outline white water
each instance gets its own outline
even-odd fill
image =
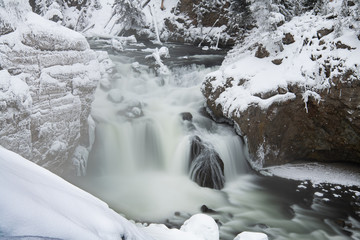
[[[114,103],[108,99],[109,90],[98,89],[93,107],[92,114],[97,123],[96,130],[96,141],[88,163],[88,173],[81,185],[88,191],[103,199],[115,210],[126,215],[130,219],[154,222],[164,222],[166,218],[175,223],[174,212],[182,212],[185,218],[191,214],[198,213],[202,204],[218,212],[211,215],[222,223],[220,229],[221,239],[232,239],[241,231],[258,231],[267,233],[271,239],[317,239],[321,240],[354,239],[359,236],[360,224],[358,217],[339,201],[334,200],[334,206],[329,206],[324,200],[314,197],[315,190],[310,186],[302,192],[296,192],[298,183],[291,181],[260,177],[249,173],[244,157],[242,140],[233,132],[231,127],[215,123],[199,112],[205,101],[200,92],[200,84],[205,74],[216,69],[197,66],[174,68],[170,76],[158,76],[143,64],[135,72],[131,65],[135,60],[130,57],[112,56],[117,69],[112,86],[125,99],[120,103]],[[224,162],[226,183],[222,191],[200,187],[189,178],[190,139],[198,135],[203,141],[212,146]],[[338,219],[345,220],[355,226],[346,233],[333,222]],[[193,117],[192,121],[183,121],[181,116],[182,112],[190,112]],[[179,56],[178,59],[190,59]],[[138,118],[130,117],[139,114]],[[208,60],[209,56],[203,58]]]
[[[213,146],[220,156],[224,163],[225,177],[227,181],[235,178],[243,169],[246,165],[242,166],[239,158],[243,157],[241,140],[233,131],[231,127],[223,125],[218,125],[199,112],[203,106],[204,99],[200,91],[200,84],[204,76],[215,69],[193,66],[176,69],[171,76],[158,76],[143,65],[135,72],[132,66],[133,60],[118,56],[113,56],[117,71],[112,86],[125,98],[120,104],[109,101],[107,90],[99,88],[93,106],[92,115],[97,123],[96,132],[96,139],[89,162],[88,177],[92,179],[92,190],[103,198],[114,208],[130,218],[148,221],[162,221],[177,211],[192,213],[197,213],[203,204],[212,207],[223,205],[226,201],[224,194],[218,191],[200,187],[189,178],[189,167],[190,139],[195,135]],[[129,106],[135,106],[142,110],[141,117],[129,118]],[[180,114],[185,112],[190,112],[193,117],[192,121],[184,121]]]

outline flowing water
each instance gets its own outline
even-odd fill
[[[178,226],[192,214],[204,211],[218,221],[220,227],[221,239],[232,239],[242,230],[266,232],[270,239],[360,239],[359,204],[359,193],[357,189],[328,185],[314,186],[308,182],[303,183],[271,177],[262,177],[251,171],[246,160],[246,152],[242,139],[235,134],[231,126],[213,122],[204,109],[204,99],[200,91],[201,82],[206,74],[217,69],[226,52],[216,51],[202,51],[195,47],[183,45],[168,45],[171,57],[163,61],[170,70],[165,74],[157,73],[154,59],[146,56],[150,54],[148,49],[157,46],[138,44],[128,45],[124,52],[114,52],[107,41],[93,41],[94,48],[108,51],[116,69],[112,77],[111,90],[108,85],[98,89],[93,106],[92,115],[96,123],[96,138],[88,163],[87,175],[72,181],[107,202],[113,209],[136,221],[165,223],[169,226]],[[225,185],[222,190],[201,187],[191,180],[192,174],[197,169],[190,162],[194,139],[199,139],[210,155],[220,157],[224,165],[224,176],[221,176],[221,164],[215,160],[210,163],[215,166],[214,175],[215,182],[224,177]]]

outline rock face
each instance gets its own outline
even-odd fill
[[[325,32],[325,25],[328,29],[332,29],[333,21],[318,16],[316,20],[318,24],[317,29],[307,30],[314,27],[306,24],[308,15],[287,23],[273,33],[287,38],[283,45],[271,44],[272,39],[257,39],[253,36],[253,42],[239,47],[230,52],[221,69],[213,74],[208,75],[202,87],[202,91],[207,101],[207,106],[214,118],[218,120],[229,119],[234,122],[238,133],[244,137],[247,143],[252,166],[257,169],[269,166],[283,164],[295,161],[348,162],[360,163],[360,97],[358,93],[360,88],[359,60],[356,53],[360,47],[360,43],[357,38],[356,31],[344,29],[345,35],[340,37],[330,30]],[[258,45],[277,50],[268,51],[270,58],[256,58],[254,53],[258,50]],[[301,30],[295,30],[301,18]],[[270,59],[281,59],[278,65]]]
[[[238,116],[234,116],[231,118],[237,125],[241,132],[246,138],[248,145],[250,156],[256,167],[264,167],[274,165],[283,164],[297,160],[302,161],[306,160],[311,161],[334,162],[341,161],[360,163],[360,110],[358,107],[360,104],[360,98],[357,93],[360,91],[360,81],[351,82],[341,81],[337,79],[339,83],[329,89],[318,92],[321,102],[309,95],[306,105],[307,111],[304,107],[304,89],[297,86],[289,86],[289,90],[296,95],[296,98],[285,102],[272,104],[268,109],[264,110],[256,106],[252,106]],[[225,116],[215,108],[212,101],[208,99],[208,106],[218,119]],[[212,94],[204,93],[209,99]]]
[[[1,76],[0,97],[0,144],[5,147],[20,154],[24,157],[58,174],[62,174],[67,170],[74,168],[71,162],[75,150],[80,144],[86,148],[90,146],[88,121],[95,90],[99,81],[104,75],[104,70],[99,63],[97,54],[91,50],[85,38],[79,34],[56,24],[47,21],[32,13],[28,13],[25,22],[19,24],[14,32],[0,36],[0,65],[4,70],[0,71]]]

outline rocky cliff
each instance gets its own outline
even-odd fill
[[[351,162],[360,163],[360,99],[358,93],[360,89],[360,70],[359,51],[360,47],[359,30],[359,19],[350,17],[357,9],[356,4],[348,6],[348,15],[341,15],[340,8],[341,1],[329,2],[329,11],[324,15],[309,12],[286,23],[282,23],[274,30],[266,32],[255,32],[246,39],[246,43],[240,44],[229,53],[220,70],[208,75],[203,85],[202,91],[207,100],[207,106],[215,118],[233,121],[239,134],[245,138],[249,149],[250,161],[254,168],[260,169],[264,167],[298,161],[343,162]]]
[[[17,24],[10,25],[9,30],[0,36],[0,73],[1,77],[0,88],[0,145],[18,153],[24,157],[58,174],[62,174],[67,171],[75,169],[74,164],[80,169],[86,162],[86,152],[91,144],[89,137],[89,116],[95,90],[100,79],[106,75],[105,70],[99,61],[97,53],[91,50],[86,40],[82,35],[46,20],[37,15],[32,13],[25,9]],[[2,22],[6,22],[6,14],[1,14]],[[7,13],[10,19],[12,14]]]

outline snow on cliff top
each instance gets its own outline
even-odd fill
[[[222,105],[225,115],[239,114],[250,106],[255,105],[265,109],[275,102],[284,101],[295,98],[295,94],[288,91],[287,86],[296,84],[303,87],[309,96],[317,97],[316,90],[331,87],[329,79],[343,74],[338,71],[333,71],[330,76],[325,76],[325,65],[337,66],[341,70],[352,70],[356,75],[360,76],[359,66],[360,62],[359,54],[360,42],[357,37],[355,30],[343,27],[340,35],[336,30],[337,19],[328,19],[324,16],[316,16],[306,12],[305,16],[295,17],[290,21],[279,27],[275,31],[261,32],[257,29],[242,43],[230,51],[219,70],[208,75],[206,81],[210,81],[214,91],[219,87],[230,85],[215,102]],[[255,57],[260,45],[268,51],[269,56],[261,58]],[[323,36],[319,35],[319,31],[328,29],[333,32]],[[284,43],[285,36],[293,37],[294,43]],[[274,92],[276,94],[269,98],[263,97],[264,93]],[[323,71],[319,72],[320,67]]]

